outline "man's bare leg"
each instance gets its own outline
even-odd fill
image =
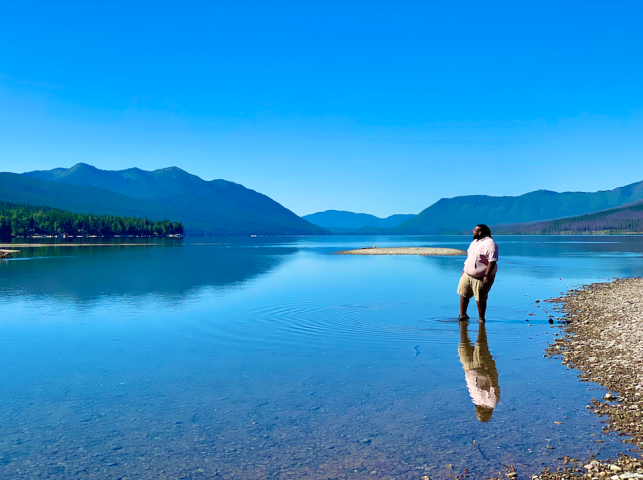
[[[468,322],[460,322],[460,343],[468,346],[470,345],[470,341],[468,337]]]
[[[480,319],[484,320],[485,318],[487,303],[486,301],[476,301],[477,306],[479,314],[479,319]]]
[[[460,319],[467,318],[468,318],[467,313],[467,311],[470,299],[463,296],[460,296]]]

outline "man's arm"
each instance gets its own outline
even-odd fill
[[[483,280],[483,284],[485,284],[485,285],[490,281],[489,278],[497,262],[495,261],[490,261],[486,270]]]

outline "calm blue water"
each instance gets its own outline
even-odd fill
[[[228,479],[291,478],[450,478],[468,469],[472,479],[501,470],[504,464],[516,464],[520,472],[533,473],[564,455],[607,457],[626,450],[621,437],[603,435],[597,418],[585,408],[591,398],[604,394],[596,385],[579,382],[574,371],[543,357],[545,347],[559,330],[547,324],[548,315],[557,315],[550,304],[536,303],[580,284],[616,277],[643,275],[643,237],[497,237],[501,255],[499,274],[490,295],[485,336],[474,322],[465,331],[457,321],[458,296],[455,292],[464,259],[460,257],[375,257],[331,255],[334,251],[376,244],[383,246],[447,246],[467,249],[469,237],[333,237],[323,238],[193,239],[151,247],[22,248],[18,257],[0,264],[0,478],[224,478]],[[458,347],[478,347],[484,356],[484,336],[493,361],[484,363],[488,379],[495,375],[499,397],[489,422],[478,421]]]

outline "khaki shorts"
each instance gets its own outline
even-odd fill
[[[467,298],[475,297],[475,301],[487,301],[488,293],[496,277],[490,277],[486,287],[484,285],[483,280],[472,277],[465,273],[463,273],[458,285],[457,292],[460,296]]]

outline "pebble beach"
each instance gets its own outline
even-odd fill
[[[626,455],[606,461],[599,461],[594,458],[576,459],[564,457],[565,466],[555,469],[546,469],[531,480],[582,478],[595,480],[608,479],[612,480],[643,479],[643,462],[638,455],[643,447],[643,278],[633,278],[594,284],[580,289],[572,289],[566,295],[547,301],[556,305],[563,313],[561,326],[563,333],[547,350],[547,355],[561,360],[562,364],[580,371],[579,379],[598,383],[610,391],[601,398],[594,398],[587,407],[605,422],[604,431],[623,435],[624,441],[632,443],[632,455]],[[511,467],[500,478],[518,478]]]

